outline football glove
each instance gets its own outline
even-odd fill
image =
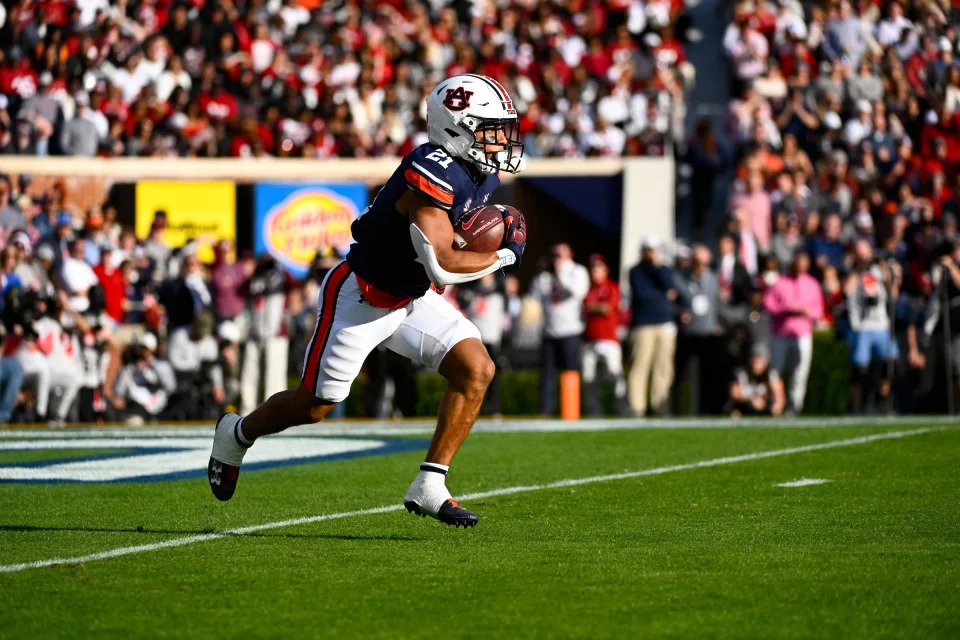
[[[523,215],[519,212],[515,215],[510,211],[506,209],[502,211],[505,231],[504,236],[503,248],[507,249],[514,253],[516,257],[516,265],[520,264],[526,241],[526,225]]]

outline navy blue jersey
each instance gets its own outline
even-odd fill
[[[381,291],[401,298],[422,296],[429,288],[431,283],[422,265],[416,262],[417,256],[409,236],[409,219],[396,210],[396,202],[409,188],[427,198],[433,205],[447,211],[452,225],[469,209],[487,204],[490,197],[499,184],[499,177],[495,175],[473,178],[471,172],[459,160],[448,155],[442,148],[425,143],[405,156],[397,169],[379,192],[370,206],[351,226],[354,241],[347,256],[348,263],[358,276]]]

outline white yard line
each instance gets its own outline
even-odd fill
[[[942,427],[889,432],[776,450],[757,452],[629,472],[561,480],[545,484],[508,487],[473,493],[460,496],[460,500],[476,500],[485,498],[614,481],[724,465],[814,451],[865,444],[882,440],[895,439],[923,434],[946,429]],[[155,543],[118,548],[96,553],[69,558],[53,558],[18,564],[0,565],[0,573],[10,573],[55,565],[83,563],[186,545],[267,530],[344,518],[372,515],[401,510],[403,505],[393,504],[374,508],[306,517],[266,523],[205,534],[170,539]]]
[[[829,479],[811,478],[801,478],[797,480],[779,483],[776,483],[772,486],[789,488],[810,486],[824,484],[831,482]]]
[[[931,416],[837,417],[767,418],[732,419],[726,418],[622,419],[584,419],[570,422],[553,419],[512,419],[498,420],[480,419],[472,429],[471,433],[528,433],[583,432],[654,429],[714,429],[825,428],[850,426],[869,427],[891,426],[948,425],[960,424],[958,416]],[[121,437],[141,438],[150,437],[194,437],[212,439],[213,427],[213,423],[206,427],[177,425],[142,427],[92,427],[65,429],[0,429],[0,439],[43,439]],[[297,427],[271,437],[339,436],[428,436],[433,434],[436,425],[435,420],[393,421],[370,420],[366,421],[333,421],[321,424]]]

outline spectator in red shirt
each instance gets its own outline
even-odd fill
[[[117,323],[123,323],[125,301],[125,285],[123,275],[114,258],[114,249],[111,245],[101,247],[100,262],[93,270],[104,292],[104,312]]]
[[[615,409],[619,415],[627,415],[626,398],[626,383],[623,374],[621,340],[619,335],[621,294],[618,284],[609,278],[609,268],[604,256],[594,253],[589,259],[591,285],[582,305],[586,316],[582,368],[587,410],[592,417],[602,415],[598,391],[598,364],[603,364],[607,378],[613,380]]]
[[[228,92],[224,90],[224,79],[219,75],[214,78],[210,91],[201,91],[198,97],[198,103],[201,109],[213,120],[232,120],[237,117],[238,107],[236,98]]]

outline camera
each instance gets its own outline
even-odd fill
[[[35,321],[41,316],[37,309],[37,294],[15,287],[8,290],[3,301],[3,309],[0,319],[4,328],[8,333],[12,333],[17,325],[21,326],[24,337],[36,337],[33,326]]]

